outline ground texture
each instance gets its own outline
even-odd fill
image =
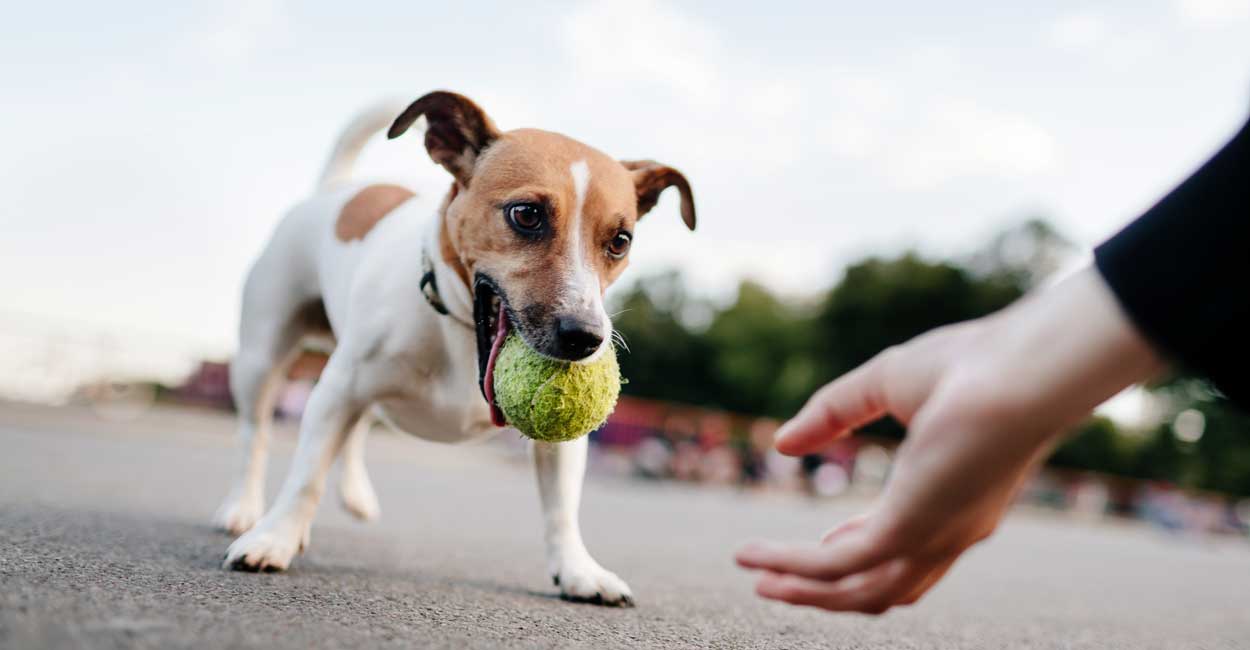
[[[498,445],[448,448],[391,435],[374,435],[368,459],[383,507],[382,521],[369,525],[354,523],[327,497],[313,531],[311,547],[286,574],[245,574],[218,568],[229,539],[208,524],[232,468],[231,421],[217,414],[156,410],[130,420],[102,419],[88,411],[0,406],[0,648],[384,648],[397,647],[476,648],[1250,648],[1250,544],[1174,538],[1139,526],[1077,523],[1044,513],[1017,513],[992,540],[970,553],[932,594],[915,607],[878,618],[826,614],[763,602],[751,596],[750,577],[733,567],[729,556],[740,541],[752,537],[810,538],[862,505],[591,477],[583,503],[583,529],[592,554],[631,583],[639,604],[631,610],[562,603],[544,572],[536,491],[527,465]],[[288,430],[276,436],[270,495],[284,474],[294,437]]]

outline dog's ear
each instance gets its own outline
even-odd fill
[[[453,92],[435,91],[420,97],[397,117],[387,134],[389,139],[393,139],[405,133],[418,118],[424,115],[428,123],[424,143],[431,158],[446,169],[464,186],[468,186],[478,155],[500,135],[498,129],[482,109],[469,99]]]
[[[651,160],[621,161],[622,165],[632,172],[637,195],[637,209],[639,218],[655,206],[662,191],[674,186],[679,190],[681,202],[680,207],[682,219],[690,230],[694,230],[696,223],[695,209],[691,187],[682,173],[670,167]]]

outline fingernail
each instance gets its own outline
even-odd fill
[[[739,549],[735,557],[740,562],[752,563],[757,562],[768,553],[768,545],[763,542],[750,542]]]
[[[739,562],[747,561],[754,555],[757,553],[757,544],[753,542],[744,545],[737,550],[734,555],[735,559]]]

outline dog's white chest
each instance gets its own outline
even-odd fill
[[[375,411],[389,425],[396,429],[426,440],[448,443],[464,442],[481,439],[501,430],[490,423],[489,411],[483,398],[475,392],[465,395],[463,390],[452,392],[451,387],[430,387],[424,394],[384,399],[376,403]]]

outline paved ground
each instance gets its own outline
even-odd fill
[[[559,601],[543,572],[536,492],[526,466],[496,447],[440,448],[392,435],[376,435],[370,445],[370,463],[383,505],[383,521],[369,526],[353,523],[332,503],[324,504],[309,552],[286,574],[242,574],[217,568],[229,539],[206,524],[224,488],[229,466],[229,420],[218,415],[157,411],[131,421],[102,421],[86,412],[0,406],[0,648],[177,648],[185,647],[704,648],[1244,648],[1250,646],[1250,545],[1169,538],[1141,527],[1079,524],[1042,514],[1017,514],[991,542],[975,550],[933,594],[916,607],[877,618],[825,614],[764,603],[751,597],[749,577],[733,568],[728,558],[737,541],[754,536],[810,537],[847,512],[850,505],[591,477],[584,503],[584,529],[591,552],[630,582],[640,603],[636,610],[607,609]],[[281,478],[292,443],[289,433],[278,440],[272,485]]]

